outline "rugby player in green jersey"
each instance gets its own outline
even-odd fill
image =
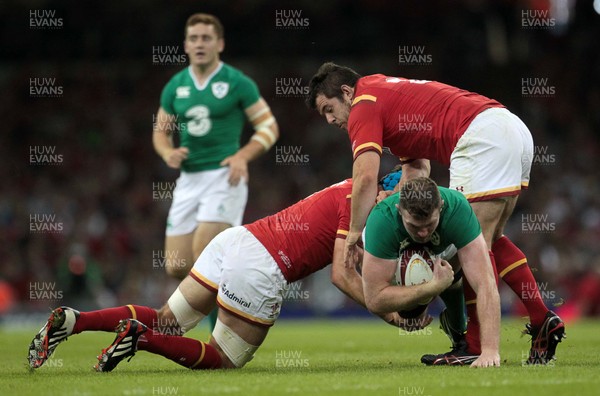
[[[221,61],[220,54],[224,48],[224,28],[216,17],[206,14],[194,14],[186,21],[184,46],[190,65],[173,76],[163,89],[153,135],[153,144],[156,151],[169,167],[182,170],[176,184],[167,223],[165,248],[166,268],[168,274],[181,279],[185,277],[204,248],[212,238],[228,227],[240,225],[247,200],[248,163],[267,151],[278,139],[279,133],[276,121],[254,82],[239,70]],[[248,143],[240,148],[240,138],[246,118],[250,121],[256,131]],[[179,134],[180,146],[175,148],[172,139],[174,131]]]
[[[184,48],[190,63],[188,67],[174,75],[163,89],[153,133],[153,143],[155,150],[169,167],[182,170],[173,193],[173,200],[167,220],[165,247],[165,266],[168,274],[179,279],[185,278],[197,258],[211,240],[222,231],[232,226],[241,225],[248,194],[248,163],[270,149],[279,137],[278,125],[255,83],[239,70],[221,61],[220,54],[224,48],[224,30],[220,21],[213,15],[199,13],[190,16],[185,26]],[[240,138],[246,118],[256,131],[247,144],[240,148]],[[173,132],[179,133],[179,147],[174,147]]]
[[[452,282],[453,272],[449,264],[439,257],[448,258],[455,252],[464,275],[472,286],[464,289],[468,319],[466,339],[458,341],[453,350],[445,354],[423,356],[422,363],[437,365],[445,364],[456,365],[471,364],[475,367],[500,365],[499,340],[500,304],[494,273],[479,223],[467,199],[459,192],[438,186],[430,178],[420,177],[406,181],[398,194],[394,194],[378,204],[369,215],[364,232],[365,249],[362,270],[364,294],[367,308],[374,313],[398,311],[414,308],[407,305],[407,301],[427,300],[438,295],[448,288]],[[426,284],[415,286],[399,286],[389,283],[395,274],[400,251],[414,243],[423,245],[435,255],[440,255],[434,260],[433,279]]]

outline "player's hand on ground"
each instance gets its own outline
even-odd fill
[[[240,182],[242,178],[247,182],[249,178],[248,169],[248,163],[246,159],[238,155],[233,155],[225,158],[220,164],[222,166],[227,166],[230,168],[229,175],[229,182],[232,186],[236,186]]]
[[[437,286],[438,292],[436,295],[442,292],[452,284],[454,277],[454,273],[450,264],[445,260],[443,260],[437,257],[433,261],[433,274],[432,283]]]
[[[345,268],[355,268],[359,262],[361,258],[361,249],[357,244],[361,237],[362,232],[357,232],[349,231],[349,232],[346,238],[344,252],[344,260]]]
[[[395,192],[391,191],[389,191],[383,190],[379,192],[376,199],[376,203],[379,203],[385,199],[390,196]]]
[[[188,157],[189,151],[187,147],[177,147],[179,148],[174,148],[168,152],[166,154],[163,159],[168,166],[175,169],[179,169],[181,167],[181,163]]]
[[[496,367],[500,367],[500,358],[499,353],[495,352],[482,351],[482,352],[478,359],[473,362],[470,367],[475,368]]]

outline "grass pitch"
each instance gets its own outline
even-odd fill
[[[91,368],[96,361],[95,356],[114,339],[114,333],[89,332],[74,336],[59,346],[50,360],[41,368],[31,373],[27,368],[26,356],[29,343],[39,327],[18,331],[0,330],[0,395],[209,395],[388,395],[393,396],[434,395],[526,395],[551,394],[584,396],[600,394],[600,321],[584,321],[567,325],[568,338],[559,345],[556,362],[544,367],[522,366],[522,360],[529,350],[528,337],[520,337],[523,321],[503,320],[501,352],[502,367],[495,369],[472,369],[464,367],[425,367],[419,363],[420,354],[447,351],[449,342],[435,324],[415,334],[409,334],[378,321],[314,321],[302,322],[282,320],[275,325],[254,359],[244,369],[221,371],[191,371],[157,355],[139,351],[130,363],[124,361],[111,373],[95,373]],[[207,329],[191,331],[190,336],[207,339]]]

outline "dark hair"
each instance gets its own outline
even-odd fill
[[[407,181],[401,188],[400,193],[399,208],[407,211],[412,216],[418,219],[426,219],[430,218],[434,211],[439,209],[442,203],[441,196],[439,192],[437,184],[431,179],[426,177],[418,177]]]
[[[213,25],[218,38],[220,39],[224,38],[224,30],[223,26],[220,21],[216,16],[210,14],[200,13],[195,13],[188,18],[185,26],[184,37],[187,37],[187,28],[195,25],[200,23],[208,25]]]
[[[316,109],[316,99],[317,95],[322,94],[329,98],[337,97],[341,100],[343,97],[341,86],[346,85],[354,87],[357,81],[361,76],[353,70],[347,67],[338,65],[332,62],[327,62],[322,65],[311,79],[309,83],[309,92],[306,101],[306,105],[312,109]]]

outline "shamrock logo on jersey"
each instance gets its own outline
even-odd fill
[[[227,95],[229,88],[229,84],[225,82],[216,82],[211,85],[212,92],[217,99],[221,99]]]

